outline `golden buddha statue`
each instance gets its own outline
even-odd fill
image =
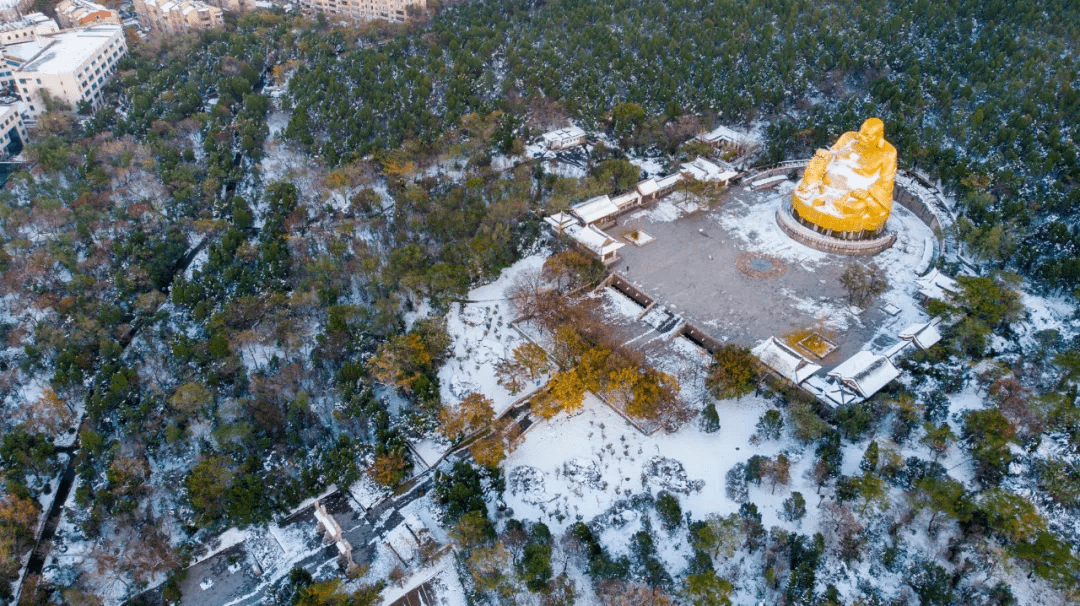
[[[858,133],[846,131],[829,150],[819,149],[806,168],[803,178],[793,192],[792,201],[796,215],[805,223],[809,223],[824,231],[855,238],[878,235],[883,229],[892,209],[894,183],[897,167],[897,153],[895,148],[883,138],[884,124],[879,118],[870,118],[863,123]]]

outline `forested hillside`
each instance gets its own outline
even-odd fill
[[[414,467],[407,439],[432,435],[443,410],[438,371],[453,352],[444,319],[450,306],[536,248],[543,238],[539,216],[592,196],[625,190],[641,177],[629,153],[665,168],[694,156],[690,136],[715,124],[748,124],[768,134],[761,163],[806,156],[871,115],[880,115],[903,163],[939,178],[958,203],[957,235],[985,269],[1015,269],[1037,289],[1069,294],[1080,285],[1080,61],[1080,3],[1075,0],[819,0],[569,0],[557,1],[481,0],[447,7],[423,22],[353,28],[262,10],[233,19],[225,29],[161,42],[132,41],[103,107],[90,118],[56,111],[43,115],[25,153],[28,162],[0,191],[0,413],[0,603],[8,597],[60,472],[69,466],[77,475],[61,541],[82,559],[36,584],[26,603],[112,603],[174,576],[209,540],[228,528],[263,524],[333,485],[344,488],[368,476],[388,491],[398,488]],[[1013,274],[972,283],[973,312],[937,353],[918,356],[907,370],[919,384],[958,393],[965,372],[992,386],[1013,417],[969,415],[964,436],[986,474],[979,489],[995,490],[1017,451],[1016,423],[1032,425],[1021,437],[1034,453],[1043,430],[1059,430],[1062,452],[1080,453],[1076,390],[1080,353],[1055,330],[971,371],[1023,314]],[[1075,590],[1074,535],[1036,516],[1038,533],[1015,533],[1008,552],[1060,586]],[[572,119],[605,138],[572,176],[548,173],[522,155],[536,133]],[[844,433],[847,448],[899,413],[901,441],[930,420],[944,428],[942,398],[926,403],[905,391],[842,414],[859,430]],[[798,441],[827,463],[819,489],[840,473],[841,433],[804,407],[793,408],[788,425],[814,428]],[[1076,516],[1080,475],[1073,462],[1039,472],[1040,507]],[[926,485],[934,505],[964,524],[964,540],[1005,522],[978,518],[963,485]],[[598,278],[597,266],[570,255],[556,274],[576,288]],[[587,529],[576,531],[602,577],[619,571]],[[961,439],[934,426],[934,478],[948,476],[936,457]],[[785,549],[818,565],[821,548],[792,540]],[[481,502],[479,473],[462,463],[472,492],[457,497]],[[485,487],[502,485],[501,470],[483,470]],[[949,587],[946,570],[934,567],[933,587]],[[889,469],[925,465],[915,456]],[[861,487],[842,485],[851,501]]]
[[[428,30],[373,44],[341,33],[301,43],[298,68],[288,89],[295,109],[287,135],[333,164],[413,139],[428,147],[468,112],[546,110],[552,101],[585,124],[609,123],[636,146],[663,145],[663,123],[688,111],[728,122],[769,121],[770,158],[805,157],[869,115],[880,115],[904,165],[922,169],[943,180],[962,201],[962,233],[977,254],[994,263],[1010,266],[1057,288],[1080,286],[1080,226],[1074,216],[1080,200],[1080,159],[1075,142],[1080,116],[1077,2],[1052,0],[935,2],[931,0],[804,2],[796,0],[700,0],[595,2],[568,0],[551,2],[487,1],[461,5],[438,16]],[[645,113],[612,111],[623,102],[638,104]]]

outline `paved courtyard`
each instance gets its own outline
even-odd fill
[[[750,346],[772,335],[780,337],[816,328],[839,346],[820,363],[829,369],[872,342],[883,340],[925,317],[912,300],[914,273],[933,245],[931,230],[903,206],[896,204],[888,225],[899,237],[892,248],[872,258],[858,258],[859,263],[873,261],[886,271],[891,289],[865,311],[851,307],[839,277],[854,258],[820,252],[789,239],[775,223],[774,212],[794,184],[787,182],[775,190],[751,191],[745,187],[734,187],[713,210],[702,208],[676,194],[658,203],[655,207],[625,215],[607,232],[625,242],[624,234],[639,230],[655,239],[641,247],[629,243],[618,252],[623,259],[613,269],[670,311],[718,339]],[[884,303],[893,303],[900,311],[893,316],[882,310]]]

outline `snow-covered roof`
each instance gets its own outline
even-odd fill
[[[333,534],[340,532],[340,527],[334,519],[329,514],[324,514],[321,508],[316,507],[314,511],[314,515],[316,519],[323,527],[325,529]]]
[[[913,343],[909,341],[905,340],[901,340],[888,348],[882,355],[883,355],[891,360],[896,360],[899,355],[909,346]]]
[[[566,212],[560,212],[544,218],[544,221],[553,227],[558,233],[562,233],[568,227],[579,223],[578,219]]]
[[[818,375],[812,375],[801,386],[811,393],[820,401],[833,408],[862,401],[862,397],[839,381]]]
[[[425,523],[414,513],[411,513],[405,518],[404,523],[409,530],[418,538],[423,534],[429,532]]]
[[[940,341],[942,336],[937,326],[941,323],[941,318],[934,318],[930,322],[919,324],[915,324],[906,328],[900,333],[899,338],[913,343],[921,349],[927,349]]]
[[[4,52],[22,58],[29,52],[36,50],[21,68],[22,72],[34,72],[50,74],[70,73],[89,61],[99,53],[103,47],[116,37],[123,37],[122,26],[115,24],[104,24],[78,29],[68,30],[31,41],[5,47]]]
[[[868,398],[881,389],[899,375],[899,371],[886,356],[864,350],[857,353],[829,372],[828,376],[835,378],[843,382],[864,397]]]
[[[584,129],[574,126],[564,128],[550,131],[541,135],[541,139],[547,144],[564,144],[581,141],[586,135]]]
[[[606,255],[622,248],[625,244],[620,243],[610,236],[598,228],[592,225],[587,226],[573,225],[566,229],[566,234],[589,250],[595,253],[602,258]]]
[[[755,180],[750,183],[751,189],[758,189],[778,184],[788,179],[787,175],[776,175]]]
[[[698,157],[694,161],[681,164],[681,172],[686,173],[701,181],[721,182],[725,183],[732,178],[738,175],[737,171],[726,169],[704,158]]]
[[[54,20],[39,12],[26,15],[18,20],[0,23],[0,32],[6,31],[10,31],[42,25],[52,24],[53,28],[59,29]]]
[[[764,364],[781,375],[796,384],[801,384],[822,367],[811,362],[788,346],[774,337],[770,337],[752,349],[752,353]]]
[[[624,194],[611,198],[611,202],[620,210],[638,203],[642,196],[636,191],[631,191]]]
[[[416,539],[405,523],[401,523],[388,533],[384,540],[385,544],[390,547],[402,562],[407,564],[417,556],[419,551],[419,546]]]
[[[658,180],[656,183],[659,189],[664,189],[676,185],[683,177],[682,173],[676,172],[676,173],[669,175]]]
[[[656,193],[659,188],[655,180],[651,178],[649,178],[638,183],[636,187],[637,191],[643,196],[647,196]]]
[[[102,5],[86,0],[67,0],[56,7],[57,13],[63,13],[75,19],[80,19],[89,14],[102,11],[111,12],[109,9]]]
[[[44,40],[28,40],[28,41],[5,45],[3,48],[3,53],[5,57],[15,59],[19,62],[25,62],[30,60],[37,56],[48,43]]]
[[[606,194],[583,202],[571,207],[570,212],[577,217],[585,224],[591,224],[616,215],[620,208],[614,204]]]
[[[711,131],[697,136],[697,140],[712,144],[720,143],[725,141],[733,144],[737,144],[749,139],[749,137],[730,128],[725,126],[718,126]]]
[[[915,280],[921,294],[928,298],[942,300],[944,299],[946,293],[956,293],[960,291],[960,285],[953,279],[941,273],[935,268],[922,277]]]

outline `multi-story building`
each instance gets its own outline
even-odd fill
[[[358,21],[367,21],[380,19],[392,22],[405,22],[408,18],[408,7],[414,6],[422,9],[426,7],[426,0],[300,0],[301,6],[307,14],[312,15],[322,13],[329,18],[346,18]]]
[[[27,142],[25,126],[19,108],[13,104],[0,104],[0,156],[10,154],[17,148]]]
[[[74,110],[82,100],[95,109],[100,105],[103,87],[115,72],[117,63],[128,52],[122,26],[115,24],[103,24],[41,36],[34,40],[4,46],[2,51],[6,65],[4,78],[23,102],[24,117],[33,119],[45,111],[44,96],[64,102]]]
[[[209,3],[220,8],[225,11],[232,12],[242,12],[252,10],[256,8],[256,0],[210,0]]]
[[[195,0],[133,0],[133,6],[138,16],[139,22],[150,29],[155,34],[178,34],[217,27],[224,24],[223,14],[220,8]]]
[[[4,22],[15,21],[19,19],[30,11],[34,3],[34,0],[0,0],[0,21]]]
[[[0,44],[8,44],[35,39],[39,36],[58,32],[60,28],[54,20],[41,13],[33,13],[14,21],[10,21],[0,24]]]
[[[121,23],[118,13],[103,6],[87,0],[65,0],[56,6],[56,14],[61,26],[65,28],[74,28],[103,23]]]

